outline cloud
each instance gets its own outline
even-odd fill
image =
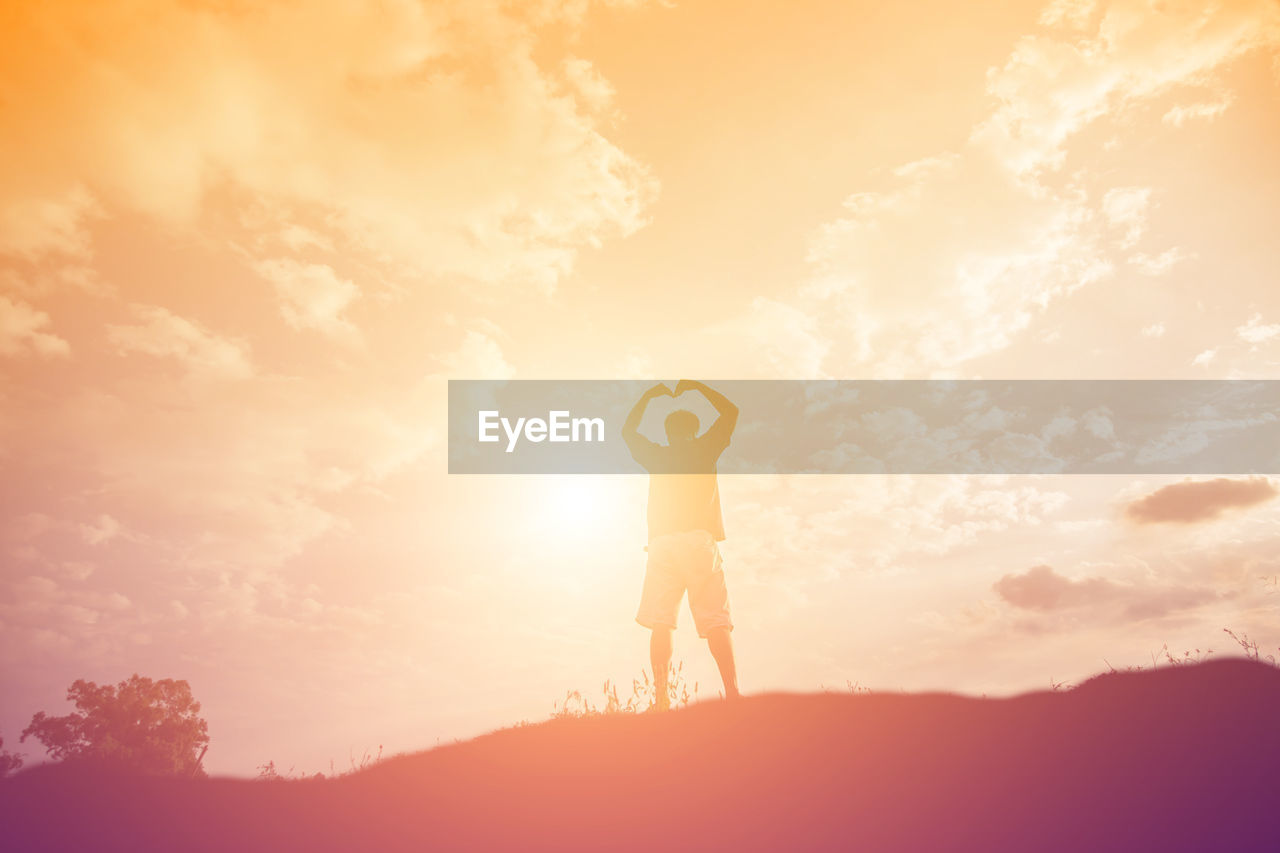
[[[1007,531],[1038,527],[1063,509],[1069,498],[1062,491],[1030,485],[1013,485],[1005,478],[954,476],[923,477],[866,475],[851,479],[836,477],[787,478],[746,476],[736,477],[721,488],[734,490],[732,533],[730,544],[743,576],[753,582],[775,579],[787,586],[853,576],[896,575],[918,569],[922,559],[942,559]],[[940,571],[952,563],[940,563],[933,567]]]
[[[611,106],[615,95],[613,87],[595,68],[590,61],[577,57],[568,57],[563,64],[563,70],[566,80],[583,99],[586,105],[593,111],[602,111]]]
[[[800,290],[771,301],[791,306],[804,317],[788,326],[805,332],[793,349],[804,354],[805,375],[842,375],[851,370],[878,377],[952,377],[970,363],[1007,349],[1046,313],[1093,284],[1112,277],[1124,263],[1141,275],[1162,276],[1194,254],[1172,244],[1133,252],[1148,235],[1155,188],[1116,182],[1088,156],[1103,144],[1083,132],[1104,116],[1120,124],[1132,111],[1187,88],[1222,87],[1221,73],[1227,64],[1255,50],[1280,45],[1280,7],[1261,1],[1202,9],[1190,4],[1154,6],[1135,0],[1108,3],[1055,2],[1043,9],[1040,32],[1019,39],[1005,63],[989,72],[986,85],[992,108],[974,123],[964,145],[868,175],[865,187],[847,196],[840,215],[815,230],[808,255],[812,270]],[[732,326],[748,342],[753,305]],[[1068,152],[1079,154],[1079,165],[1066,169]]]
[[[1257,435],[1265,433],[1265,429],[1276,422],[1278,414],[1263,407],[1248,406],[1225,414],[1211,405],[1204,405],[1178,414],[1172,426],[1148,439],[1138,448],[1134,458],[1138,465],[1164,464],[1185,461],[1215,443],[1219,446],[1233,439],[1223,434],[1236,433],[1236,441],[1257,440]]]
[[[183,363],[192,374],[223,378],[245,378],[253,373],[247,343],[221,337],[193,322],[177,315],[162,307],[150,305],[134,305],[131,312],[143,322],[135,325],[114,324],[106,326],[108,340],[122,353],[136,352],[152,356],[173,358]]]
[[[1233,99],[1228,96],[1216,102],[1208,102],[1185,105],[1175,105],[1163,115],[1162,121],[1176,127],[1181,127],[1190,120],[1211,120],[1222,114],[1231,104]]]
[[[43,356],[67,356],[71,350],[69,344],[62,338],[43,330],[49,325],[49,315],[23,302],[13,300],[0,293],[0,355],[15,355],[30,351]]]
[[[442,357],[441,361],[447,377],[473,379],[504,379],[514,377],[515,371],[505,358],[500,345],[490,335],[474,330],[467,330],[458,348]]]
[[[877,180],[888,186],[852,194],[845,202],[845,215],[824,225],[815,236],[808,256],[814,273],[796,302],[813,317],[836,364],[869,364],[880,376],[950,375],[956,366],[1006,348],[1047,306],[1112,273],[1113,266],[1104,253],[1105,222],[1082,191],[1033,190],[984,151],[970,147],[963,156],[932,158],[909,165]],[[902,246],[927,246],[929,251],[903,252]]]
[[[1213,71],[1255,49],[1280,42],[1280,10],[1269,0],[1256,0],[1205,7],[1193,3],[1152,5],[1142,0],[1121,0],[1107,4],[1092,35],[1081,38],[1077,32],[1028,35],[1019,40],[1006,64],[990,73],[989,88],[1000,104],[993,114],[976,129],[975,136],[991,146],[1015,173],[1028,174],[1061,167],[1066,155],[1066,141],[1101,116],[1119,112],[1180,85],[1204,85]],[[1087,17],[1076,15],[1070,21],[1079,27]]]
[[[1104,578],[1097,577],[1078,580],[1073,580],[1060,575],[1046,564],[1031,568],[1022,574],[1007,574],[994,584],[994,589],[1006,602],[1025,609],[1048,610],[1084,606],[1114,599],[1118,593],[1118,585]]]
[[[1211,480],[1186,481],[1164,487],[1130,503],[1123,513],[1129,521],[1138,524],[1165,523],[1192,524],[1217,519],[1229,510],[1247,508],[1269,501],[1279,493],[1274,483],[1264,476],[1244,479],[1219,478]]]
[[[1149,325],[1142,328],[1141,333],[1144,337],[1158,338],[1163,337],[1166,332],[1166,327],[1162,322],[1158,322]]]
[[[1048,565],[1038,565],[1020,574],[1007,574],[994,583],[993,589],[1002,600],[1016,608],[1044,613],[1060,613],[1077,612],[1100,619],[1120,618],[1129,621],[1157,618],[1194,608],[1217,600],[1219,596],[1207,588],[1145,583],[1125,584],[1097,576],[1075,579],[1060,574]]]
[[[544,68],[535,56],[540,27],[581,19],[585,3],[495,4],[448,0],[433,3],[325,0],[306,4],[215,4],[138,0],[124,4],[44,3],[16,5],[6,17],[6,49],[0,56],[0,135],[14,141],[0,166],[0,251],[31,256],[87,252],[86,218],[127,212],[251,245],[232,223],[247,223],[317,251],[326,246],[413,273],[550,287],[572,266],[577,248],[638,229],[656,185],[645,169],[601,134],[597,115],[609,102],[609,85],[582,59]],[[289,228],[303,223],[310,235]]]
[[[1147,224],[1147,212],[1150,200],[1151,189],[1144,187],[1120,187],[1107,190],[1102,200],[1102,211],[1111,226],[1123,229],[1124,235],[1120,242],[1121,248],[1129,248],[1136,244],[1146,230]]]
[[[1180,247],[1175,246],[1164,250],[1155,255],[1142,252],[1138,252],[1128,257],[1127,261],[1144,275],[1153,276],[1163,275],[1179,263],[1189,258],[1194,257],[1193,253],[1188,252]]]
[[[1051,27],[1057,27],[1064,26],[1079,30],[1085,28],[1098,5],[1097,0],[1052,0],[1042,10],[1039,20],[1040,26]]]
[[[0,266],[0,293],[8,293],[12,299],[20,298],[30,301],[36,301],[58,291],[72,290],[75,296],[114,297],[118,292],[113,285],[104,281],[89,257],[81,260],[65,259],[56,265],[45,265],[19,262]]]
[[[80,524],[79,529],[81,534],[90,545],[99,545],[107,543],[121,535],[123,531],[123,527],[118,520],[109,515],[104,513],[92,524]]]
[[[339,277],[333,269],[326,264],[304,263],[286,258],[258,262],[254,268],[273,285],[281,301],[281,311],[287,323],[295,329],[311,329],[348,344],[360,342],[360,331],[342,315],[347,307],[358,298],[360,290],[352,281]]]
[[[139,625],[140,613],[131,598],[117,591],[90,589],[78,580],[31,574],[23,576],[14,574],[0,579],[0,646],[0,656],[9,667],[21,659],[40,658],[48,652],[74,653],[80,659],[100,660],[107,649],[129,646],[131,631]]]
[[[32,187],[21,187],[28,191],[9,197],[9,192],[19,188],[14,186],[28,183],[29,179],[6,175],[0,164],[0,255],[8,254],[31,259],[53,252],[76,257],[89,255],[90,239],[85,225],[87,219],[100,211],[95,199],[82,184],[73,182],[57,188],[49,188],[41,192]]]
[[[171,580],[180,585],[183,573],[196,573],[208,584],[226,574],[233,582],[260,585],[271,581],[281,565],[327,531],[344,528],[367,500],[380,504],[379,484],[416,463],[438,434],[444,395],[396,384],[394,397],[367,376],[358,384],[343,384],[337,375],[326,385],[268,373],[250,373],[230,381],[174,382],[104,381],[101,386],[72,389],[55,405],[31,410],[6,438],[17,452],[7,461],[17,482],[43,482],[60,493],[86,494],[86,518],[58,542],[108,543],[118,561],[132,550],[131,571],[144,573],[170,561],[182,568]],[[221,370],[180,349],[169,358],[196,358],[190,372],[222,378]],[[15,506],[38,508],[39,495],[11,491]],[[54,465],[60,459],[75,459],[75,465]],[[92,557],[91,551],[67,556]]]
[[[1236,328],[1236,334],[1242,341],[1254,345],[1265,343],[1280,336],[1280,324],[1275,323],[1269,324],[1264,324],[1260,313],[1254,313],[1246,323]]]
[[[1216,357],[1218,353],[1217,348],[1212,348],[1203,351],[1196,355],[1192,360],[1191,365],[1198,366],[1206,367],[1210,365]]]
[[[733,353],[736,364],[732,369],[751,371],[748,375],[793,378],[823,378],[822,363],[830,345],[824,338],[814,317],[807,312],[786,302],[757,296],[742,315],[703,331],[709,346],[716,349],[715,340],[726,340],[725,351]]]

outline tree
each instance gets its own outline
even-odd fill
[[[92,682],[77,679],[68,690],[67,698],[77,709],[73,714],[53,718],[42,712],[36,713],[19,740],[33,737],[42,743],[52,759],[64,761],[95,761],[143,773],[192,776],[205,776],[201,763],[209,742],[206,721],[199,716],[200,704],[194,700],[188,683],[184,680],[163,679],[156,681],[136,675],[116,685],[99,686]]]
[[[0,738],[0,778],[3,778],[9,774],[19,769],[23,765],[23,760],[21,756],[3,750],[3,738]]]

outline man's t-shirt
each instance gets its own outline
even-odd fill
[[[716,474],[716,462],[729,443],[731,428],[721,427],[721,417],[705,434],[673,446],[657,444],[637,434],[627,442],[633,458],[650,473],[648,508],[648,537],[650,541],[665,534],[700,529],[710,532],[717,541],[725,539]]]

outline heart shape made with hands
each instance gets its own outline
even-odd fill
[[[658,396],[668,396],[674,399],[678,399],[690,394],[698,395],[700,393],[696,387],[687,387],[680,389],[680,384],[689,380],[682,380],[675,383],[660,382],[659,384],[666,390],[664,394]]]
[[[679,409],[689,409],[697,406],[700,395],[693,389],[685,389],[678,395],[668,386],[665,394],[659,394],[653,398],[652,408],[662,413],[663,416]]]
[[[675,393],[674,386],[680,383],[661,383],[666,389],[666,394],[658,394],[654,401],[653,409],[659,418],[664,418],[672,412],[679,410],[691,411],[698,417],[700,422],[706,423],[709,416],[714,421],[714,411],[704,395],[696,388],[691,387],[682,389],[679,394]]]

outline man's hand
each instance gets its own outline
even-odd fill
[[[649,402],[659,396],[672,396],[672,392],[664,383],[658,383],[645,391],[630,411],[622,427],[622,436],[635,457],[636,451],[635,447],[648,441],[638,434],[638,427]]]
[[[696,380],[680,379],[676,385],[673,396],[677,397],[688,391],[696,391],[701,393],[712,405],[717,411],[718,417],[716,422],[707,434],[716,436],[716,440],[723,439],[723,445],[727,445],[731,434],[736,424],[738,415],[738,408],[723,395],[702,382]]]
[[[643,396],[648,399],[663,395],[676,396],[665,384],[660,382],[648,389]]]

